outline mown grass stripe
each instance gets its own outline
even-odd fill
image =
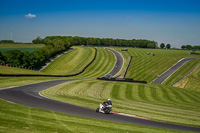
[[[177,102],[171,98],[173,97],[170,97],[169,93],[170,95],[170,92],[168,91],[169,90],[161,86],[160,87],[160,88],[162,92],[162,96],[166,103],[167,102]]]
[[[174,89],[170,89],[171,91],[179,102],[189,102],[185,100],[180,93],[173,88]]]
[[[111,93],[111,97],[116,99],[120,99],[119,88],[120,90],[120,85],[116,84],[113,86],[113,88]]]
[[[138,90],[139,98],[142,100],[148,100],[145,94],[144,85],[138,85]]]
[[[127,84],[129,85],[126,86],[125,97],[128,99],[133,99],[133,94],[131,93],[133,93],[132,89],[133,91],[132,85]]]
[[[158,96],[156,88],[152,87],[150,87],[151,92],[151,96],[153,100],[158,101],[162,100],[157,97],[157,94]]]

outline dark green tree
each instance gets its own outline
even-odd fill
[[[186,47],[187,46],[183,45],[182,44],[181,49],[186,49]]]
[[[0,51],[0,64],[5,64],[5,59],[2,53]]]
[[[191,50],[192,48],[192,46],[191,45],[187,45],[185,46],[187,50]]]
[[[163,43],[161,43],[160,46],[160,48],[163,48],[161,49],[165,48],[165,44]]]
[[[170,49],[171,47],[170,43],[169,45],[168,43],[166,46],[167,49]]]
[[[14,50],[12,51],[8,51],[3,54],[3,55],[5,59],[7,64],[16,65],[14,66],[19,66],[23,64],[23,58],[22,60],[24,53],[18,50]]]
[[[35,44],[41,44],[42,43],[42,39],[38,36],[36,39],[32,40],[32,43]]]

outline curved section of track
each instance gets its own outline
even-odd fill
[[[126,116],[115,114],[106,114],[96,113],[95,110],[70,104],[53,100],[44,97],[39,94],[39,92],[50,87],[66,82],[77,80],[78,79],[66,79],[64,80],[57,80],[44,82],[33,84],[18,87],[14,88],[6,89],[0,91],[0,98],[11,102],[28,106],[54,111],[68,114],[92,118],[100,119],[118,122],[133,124],[140,125],[156,127],[163,128],[173,129],[177,130],[188,131],[199,132],[200,128],[196,127],[192,127],[180,125],[166,123],[149,120],[138,118]]]
[[[106,48],[109,50],[115,55],[116,59],[116,63],[112,70],[107,74],[109,74],[113,76],[120,72],[121,68],[122,69],[124,62],[123,56],[118,52],[112,49]]]
[[[198,57],[187,57],[189,58],[184,58],[180,60],[174,65],[171,67],[166,71],[159,76],[154,80],[151,82],[154,83],[161,84],[174,73],[181,67],[186,63],[191,60],[194,59],[198,59]]]

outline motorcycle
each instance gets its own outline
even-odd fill
[[[100,105],[96,110],[96,112],[100,112],[108,114],[112,111],[112,105],[105,105],[107,104],[100,103]]]

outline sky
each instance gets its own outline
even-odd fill
[[[49,36],[71,36],[94,37],[104,38],[135,39],[144,39],[157,41],[159,46],[160,43],[169,43],[174,47],[179,48],[183,45],[200,45],[200,0],[0,0],[0,40],[9,40],[11,39],[17,42],[30,42],[38,36],[42,38]]]

